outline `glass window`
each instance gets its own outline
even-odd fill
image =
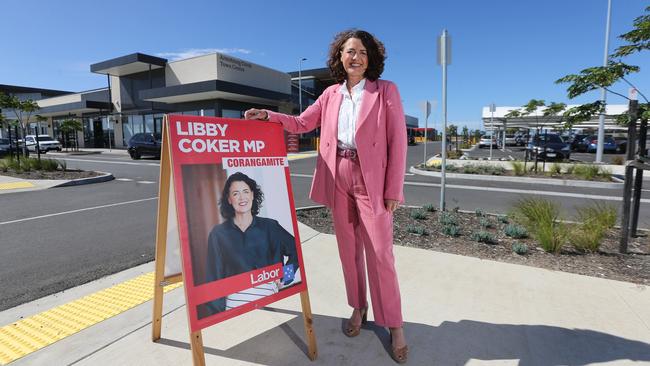
[[[222,117],[225,118],[238,118],[236,119],[242,118],[242,112],[239,110],[226,109],[222,109]]]

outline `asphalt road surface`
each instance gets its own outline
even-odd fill
[[[159,164],[159,160],[147,159],[133,161],[126,156],[106,155],[66,157],[67,167],[112,172],[117,180],[97,184],[0,195],[0,250],[0,285],[3,290],[0,300],[0,311],[152,260],[154,252]],[[619,206],[623,188],[610,189],[576,188],[525,184],[448,179],[446,191],[447,207],[473,211],[478,208],[488,212],[506,213],[517,199],[534,195],[542,196],[560,204],[569,219],[577,207],[595,199]],[[438,204],[440,195],[439,178],[418,176],[405,172],[405,193],[407,205]],[[292,183],[296,207],[314,206],[308,195],[316,158],[291,161]],[[650,228],[650,190],[646,189],[643,195],[639,227]],[[423,144],[410,147],[406,168],[423,161]],[[440,150],[440,143],[428,143],[428,156]]]

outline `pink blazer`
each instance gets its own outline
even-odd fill
[[[374,81],[366,80],[355,135],[355,140],[362,173],[375,215],[386,213],[384,198],[404,202],[403,188],[406,160],[407,142],[405,118],[399,93],[395,84],[389,81],[381,80]],[[338,116],[343,96],[339,91],[343,84],[338,84],[328,87],[313,105],[309,106],[299,117],[268,111],[270,121],[281,123],[286,130],[293,133],[302,133],[311,131],[320,126],[321,130],[320,147],[310,194],[311,199],[332,208],[334,200],[336,172]]]

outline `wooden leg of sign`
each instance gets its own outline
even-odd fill
[[[165,142],[162,147],[160,167],[159,192],[156,240],[155,264],[153,309],[152,330],[152,341],[156,341],[160,339],[161,335],[161,330],[163,299],[163,292],[164,270],[166,250],[167,223],[169,206],[170,178],[171,170],[168,143],[168,139],[165,137]],[[163,135],[166,131],[165,123],[163,123]]]
[[[191,344],[191,348],[193,361],[193,366],[205,366],[205,358],[202,339],[202,334],[200,330],[198,331],[190,333]]]
[[[307,339],[308,347],[308,356],[311,361],[316,360],[317,356],[317,347],[315,335],[313,328],[313,320],[309,298],[308,289],[300,293],[302,309],[305,331]]]

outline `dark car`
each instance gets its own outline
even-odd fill
[[[579,145],[581,144],[583,139],[589,136],[590,135],[582,134],[577,134],[571,136],[569,141],[571,145],[571,151],[578,150]]]
[[[416,140],[414,135],[409,134],[408,136],[407,134],[407,144],[410,146],[417,145]]]
[[[611,153],[616,152],[620,152],[619,147],[616,142],[614,138],[610,136],[605,136],[604,141],[603,148],[603,152],[609,152]],[[591,153],[595,153],[597,150],[598,140],[597,136],[592,136],[589,140],[587,146],[587,152]]]
[[[13,154],[14,150],[14,145],[6,138],[0,138],[0,157],[8,156]]]
[[[137,133],[129,141],[127,150],[132,159],[136,160],[146,155],[149,156],[153,156],[159,159],[161,152],[161,144],[162,142],[160,133]]]
[[[569,144],[564,142],[560,136],[556,134],[542,134],[533,136],[527,148],[529,156],[533,159],[536,155],[539,159],[548,160],[559,159],[557,160],[569,159],[571,151]]]

